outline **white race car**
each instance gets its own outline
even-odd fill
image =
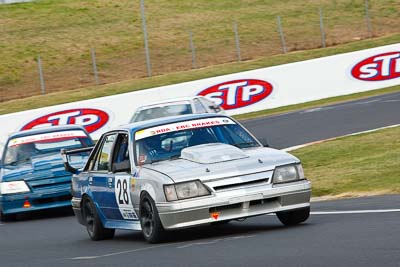
[[[266,147],[235,120],[227,116],[216,114],[198,114],[157,119],[126,125],[103,134],[93,150],[85,167],[80,171],[68,165],[68,155],[75,151],[64,152],[66,168],[75,173],[72,180],[73,208],[79,222],[86,226],[90,237],[94,240],[112,238],[116,229],[141,230],[147,242],[159,242],[167,230],[189,227],[216,222],[222,222],[271,213],[275,213],[283,224],[290,225],[301,223],[309,217],[311,186],[310,182],[305,178],[300,160],[285,152]]]

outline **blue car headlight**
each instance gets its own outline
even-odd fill
[[[30,192],[30,190],[28,186],[25,182],[26,181],[13,181],[9,182],[1,182],[0,185],[0,193],[4,195],[7,194],[23,193]]]

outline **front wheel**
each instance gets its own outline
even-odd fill
[[[277,212],[276,214],[278,218],[284,225],[289,226],[295,225],[301,223],[305,221],[309,218],[310,212],[310,206],[306,208],[298,209],[294,210]]]
[[[85,197],[83,201],[83,218],[84,218],[88,234],[89,234],[90,238],[94,241],[109,239],[113,238],[115,234],[115,229],[110,229],[104,228],[100,219],[98,215],[97,210],[94,204],[90,198],[86,197]]]
[[[164,238],[165,232],[160,219],[157,209],[153,200],[146,192],[141,196],[140,207],[140,221],[143,235],[146,241],[150,243],[155,243],[160,242]]]

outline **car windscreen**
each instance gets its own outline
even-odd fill
[[[135,149],[136,151],[137,163],[142,164],[151,163],[175,158],[179,158],[183,149],[188,147],[211,143],[223,143],[235,146],[239,148],[260,147],[259,143],[243,128],[232,120],[225,117],[218,117],[216,118],[211,118],[181,122],[159,126],[139,131],[135,135],[136,145]]]
[[[159,118],[163,117],[174,116],[189,114],[193,114],[192,109],[190,103],[186,103],[182,104],[168,104],[170,105],[152,107],[140,110],[135,113],[130,122],[135,122],[142,121]]]
[[[16,165],[28,161],[33,157],[54,152],[59,153],[62,148],[72,149],[77,148],[86,147],[92,144],[91,140],[83,130],[67,130],[65,131],[61,131],[29,135],[13,138],[9,140],[5,148],[4,165]]]

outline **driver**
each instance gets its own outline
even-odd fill
[[[146,162],[151,161],[157,158],[157,156],[161,151],[161,141],[160,136],[152,136],[141,140],[140,145],[139,161],[142,162]]]
[[[150,156],[154,158],[154,156],[155,156],[161,152],[161,141],[160,136],[156,135],[158,136],[153,136],[145,139],[144,142],[145,148]]]
[[[21,144],[17,149],[17,161],[21,161],[30,159],[33,156],[37,153],[37,150],[34,143],[28,143],[24,144]]]

